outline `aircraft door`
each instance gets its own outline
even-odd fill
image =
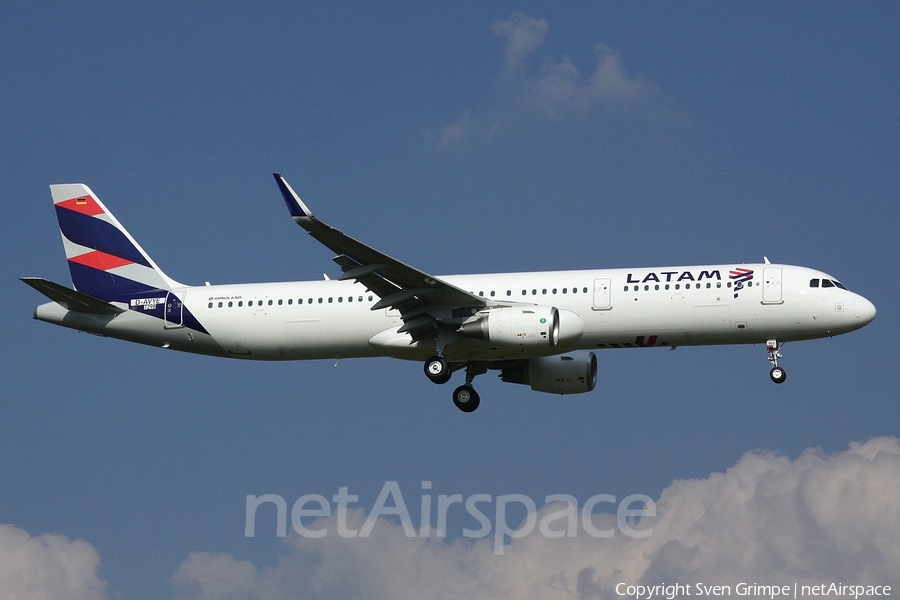
[[[183,319],[183,302],[186,292],[175,293],[171,291],[167,293],[165,304],[165,311],[164,328],[169,329],[180,328],[184,326]]]
[[[783,302],[782,295],[782,268],[778,267],[768,267],[763,269],[763,304],[779,304]]]
[[[611,300],[610,296],[611,292],[611,279],[607,278],[602,279],[597,279],[594,281],[593,294],[593,310],[607,310],[611,308]]]

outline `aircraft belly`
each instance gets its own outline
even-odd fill
[[[232,357],[254,360],[298,360],[376,356],[383,355],[366,343],[375,331],[387,324],[384,317],[366,313],[357,313],[362,319],[348,318],[346,314],[293,312],[288,315],[276,310],[268,313],[247,314],[238,319],[221,319],[214,325],[210,325],[211,331],[215,331],[215,336]],[[395,328],[401,325],[398,319]]]

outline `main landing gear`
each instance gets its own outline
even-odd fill
[[[780,351],[781,346],[775,338],[767,341],[768,358],[771,364],[773,365],[770,371],[770,377],[774,383],[779,384],[783,383],[786,378],[786,373],[784,369],[778,366],[778,359],[783,357]]]
[[[466,382],[454,390],[452,398],[457,408],[466,413],[472,412],[477,409],[480,403],[480,398],[472,384],[474,377],[487,371],[487,367],[477,363],[471,362],[466,364]],[[441,356],[435,356],[425,361],[424,368],[426,376],[433,382],[437,384],[443,384],[449,381],[455,369]],[[461,368],[461,364],[456,367]]]
[[[453,393],[453,401],[456,407],[462,411],[468,413],[472,412],[477,409],[480,404],[480,397],[471,384],[465,384],[455,389]]]
[[[441,356],[434,356],[425,362],[424,368],[426,376],[434,383],[439,384],[443,384],[448,382],[452,374],[452,369],[446,360]]]

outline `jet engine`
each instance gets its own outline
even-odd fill
[[[533,390],[542,392],[560,394],[572,394],[590,392],[595,388],[597,377],[597,358],[593,352],[578,351],[555,356],[536,358],[521,362],[514,367],[503,369],[499,378],[506,382],[530,385]]]
[[[559,316],[556,308],[544,306],[530,306],[526,307],[510,307],[496,308],[479,312],[471,319],[462,324],[458,331],[461,336],[490,342],[498,345],[534,348],[556,346],[559,336]]]
[[[542,306],[514,306],[488,309],[479,312],[461,325],[457,332],[462,337],[488,341],[499,346],[508,346],[524,348],[539,348],[554,347],[561,341],[574,341],[582,336],[584,328],[583,320],[576,314],[569,311],[559,311],[556,307]]]

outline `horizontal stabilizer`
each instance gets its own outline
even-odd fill
[[[42,278],[34,277],[20,277],[22,281],[46,296],[64,308],[71,311],[94,314],[118,314],[127,310],[93,297]]]

